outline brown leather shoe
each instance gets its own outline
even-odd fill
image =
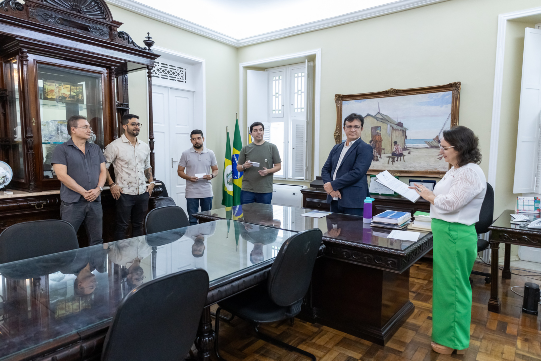
[[[451,354],[455,351],[455,349],[442,345],[438,344],[434,342],[431,342],[432,350],[440,354],[450,355]],[[464,350],[456,350],[457,352],[457,354],[465,354],[465,353],[467,349],[462,349]]]

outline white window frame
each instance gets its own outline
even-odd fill
[[[268,121],[264,122],[265,128],[265,140],[272,142],[271,137],[271,130],[273,123],[284,123],[284,149],[280,149],[282,162],[282,169],[279,173],[275,173],[274,177],[278,179],[291,180],[308,180],[311,176],[311,161],[312,141],[311,132],[312,122],[308,115],[313,100],[309,98],[314,95],[310,87],[308,72],[313,68],[313,64],[307,62],[267,69],[268,75]],[[304,96],[304,111],[295,113],[295,74],[299,73],[299,69],[304,72],[303,82]],[[274,100],[273,77],[282,75],[282,112],[277,114],[273,110]],[[304,126],[304,134],[300,137],[295,137],[295,132],[302,123]],[[297,142],[302,144],[301,155],[295,152],[297,145],[295,141],[301,139]],[[303,163],[299,166],[298,164],[299,160]]]

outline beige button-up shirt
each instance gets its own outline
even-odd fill
[[[124,134],[120,138],[116,139],[107,146],[104,153],[106,160],[106,166],[107,170],[113,163],[115,175],[115,182],[122,190],[122,194],[135,195],[139,195],[146,192],[147,184],[146,178],[143,171],[150,168],[150,149],[148,145],[138,139],[135,146],[131,144]]]

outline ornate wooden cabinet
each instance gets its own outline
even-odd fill
[[[123,24],[114,20],[104,0],[25,0],[24,4],[14,0],[0,1],[0,158],[12,167],[14,175],[9,187],[23,192],[7,198],[0,193],[0,230],[14,223],[28,220],[52,218],[55,213],[59,217],[59,183],[52,169],[51,158],[54,148],[68,139],[66,120],[73,115],[85,115],[93,129],[93,136],[91,140],[103,148],[121,134],[120,117],[129,110],[128,84],[128,74],[135,71],[147,71],[149,104],[151,108],[152,85],[151,72],[154,62],[159,57],[150,50],[154,43],[149,35],[144,41],[145,47],[140,46],[126,33],[117,29]],[[154,143],[152,113],[150,108],[149,115],[149,145],[151,149],[151,164],[154,168]],[[104,212],[111,211],[105,205],[113,199],[106,191],[103,195]],[[111,237],[105,225],[104,239]],[[114,220],[114,213],[105,216]]]

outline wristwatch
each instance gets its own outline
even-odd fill
[[[100,192],[103,192],[103,189],[100,185],[99,190],[100,188]]]

